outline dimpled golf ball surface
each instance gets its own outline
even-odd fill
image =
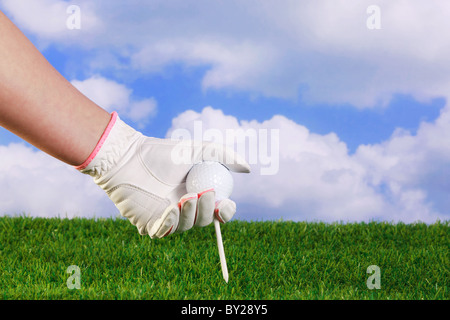
[[[190,193],[198,193],[213,188],[216,193],[216,199],[219,200],[229,198],[233,189],[233,179],[231,174],[227,168],[218,162],[206,161],[201,163],[194,165],[187,176],[186,185],[187,191]]]

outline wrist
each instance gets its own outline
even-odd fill
[[[110,120],[107,126],[99,140],[94,149],[89,156],[81,165],[77,166],[74,168],[80,171],[85,169],[92,161],[98,153],[108,136],[118,118],[117,112],[112,112]]]
[[[85,174],[89,174],[95,178],[101,177],[105,173],[117,164],[127,150],[129,145],[138,138],[141,134],[121,120],[116,112],[111,113],[111,119],[94,149],[86,160],[80,165],[74,168]]]

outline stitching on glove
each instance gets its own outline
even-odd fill
[[[135,191],[150,197],[157,201],[160,206],[167,209],[170,205],[170,200],[162,198],[154,194],[133,185],[127,184],[120,184],[108,191],[108,195],[110,195],[116,190],[120,188]],[[118,205],[123,202],[126,201],[133,203],[138,206],[145,210],[151,210],[155,213],[153,215],[149,215],[147,220],[146,220],[144,225],[147,226],[149,221],[153,220],[155,221],[163,215],[165,211],[163,210],[159,212],[155,210],[158,206],[152,207],[148,207],[130,197],[127,197],[120,201],[115,204]]]
[[[143,156],[142,155],[141,150],[142,152],[143,147],[146,143],[145,142],[139,145],[139,147],[138,158],[143,167],[145,171],[149,174],[156,180],[162,184],[163,184],[169,187],[175,187],[179,184],[177,183],[169,183],[162,180],[157,176],[153,173],[147,165]],[[152,141],[158,141],[162,139],[157,138],[152,138],[151,137]],[[169,145],[164,143],[159,143],[159,144],[164,145]],[[158,144],[153,142],[154,143],[151,144],[156,145]]]
[[[109,196],[115,191],[120,188],[128,189],[129,190],[138,191],[154,199],[159,201],[166,202],[169,204],[170,204],[169,200],[161,197],[153,193],[149,192],[148,191],[135,186],[131,184],[125,183],[121,183],[123,184],[119,184],[116,186],[107,191],[108,196]]]
[[[144,195],[149,197],[157,201],[157,205],[149,207],[137,201],[131,197],[124,197],[124,199],[115,203],[117,206],[124,202],[132,203],[146,211],[153,211],[153,214],[149,215],[147,219],[144,224],[145,228],[152,219],[154,222],[162,216],[167,208],[170,207],[170,200],[162,198],[154,194],[140,188],[136,186],[128,184],[120,184],[110,189],[107,193],[110,197],[114,191],[121,189],[125,189],[137,192]],[[122,215],[126,217],[131,221],[131,217],[127,217],[124,213],[121,212]]]

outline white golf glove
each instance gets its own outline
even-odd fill
[[[163,139],[147,137],[126,124],[113,111],[110,123],[103,134],[97,146],[85,163],[75,168],[83,173],[91,175],[96,183],[104,190],[119,210],[121,215],[129,219],[132,224],[136,226],[141,235],[147,234],[152,238],[161,238],[173,233],[183,232],[195,226],[201,227],[210,224],[215,216],[220,222],[224,223],[230,220],[236,212],[236,204],[228,198],[216,203],[214,190],[206,190],[198,194],[187,193],[185,185],[186,177],[193,164],[206,160],[222,162],[230,171],[250,173],[250,168],[243,158],[230,149],[224,146],[206,142]]]

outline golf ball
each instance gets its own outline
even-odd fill
[[[227,168],[219,162],[209,161],[205,161],[193,166],[188,174],[186,181],[186,188],[189,193],[199,193],[208,189],[214,188],[216,195],[216,199],[219,200],[229,198],[233,189],[233,179],[231,174]]]

